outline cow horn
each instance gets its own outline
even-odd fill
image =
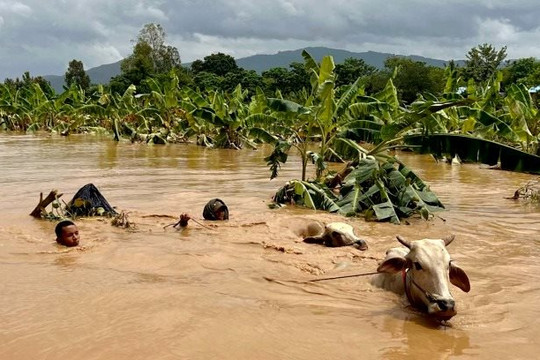
[[[447,246],[455,239],[455,235],[451,234],[453,235],[446,236],[448,237],[443,238],[445,245],[446,246]]]
[[[411,245],[408,241],[399,235],[396,236],[398,241],[403,245],[410,249]]]

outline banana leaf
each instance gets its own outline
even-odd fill
[[[400,217],[406,217],[418,214],[425,219],[429,218],[433,211],[445,209],[437,197],[421,179],[403,164],[396,160],[382,163],[370,156],[365,158],[358,159],[357,165],[343,180],[342,186],[338,196],[334,193],[324,184],[316,182],[309,182],[293,180],[289,182],[276,193],[273,200],[278,203],[292,203],[310,208],[338,212],[346,216],[353,216],[362,214],[368,219],[374,215],[378,221],[388,221],[398,224],[400,223]]]
[[[285,100],[277,98],[267,98],[268,106],[271,110],[280,112],[284,112],[301,114],[305,114],[311,111],[307,108],[306,108],[299,104],[289,100]]]
[[[277,203],[292,203],[310,208],[316,210],[316,209],[325,210],[329,212],[335,212],[339,211],[339,207],[335,202],[336,198],[333,193],[320,184],[316,184],[305,181],[295,180],[291,180],[284,186],[278,190],[273,199]]]
[[[373,143],[379,143],[381,139],[380,131],[383,125],[377,122],[369,120],[356,120],[346,124],[344,129],[338,133],[337,137],[342,138],[348,139],[356,141],[361,141]]]
[[[394,206],[390,201],[386,201],[386,202],[374,205],[373,205],[372,209],[373,209],[376,216],[379,221],[390,220],[390,222],[398,224],[400,223],[399,218],[396,213],[394,207]]]
[[[347,216],[353,216],[363,211],[361,199],[364,194],[361,186],[353,186],[346,194],[343,198],[337,201],[336,203],[340,208],[339,212]]]
[[[268,156],[264,158],[271,171],[271,175],[270,180],[271,180],[278,176],[280,168],[282,163],[286,163],[288,156],[288,151],[291,146],[288,142],[279,140],[274,143],[274,149],[272,153]]]
[[[540,174],[540,156],[527,153],[500,143],[464,135],[444,134],[433,134],[428,136],[416,135],[406,136],[404,140],[406,144],[414,146],[413,149],[422,153],[430,153],[439,158],[445,156],[453,158],[457,154],[462,161],[466,161],[486,164],[491,165],[499,165],[502,170]]]
[[[372,209],[375,213],[376,216],[379,221],[388,220],[393,223],[397,224],[401,223],[400,222],[399,218],[395,210],[396,210],[394,205],[384,185],[380,179],[377,178],[376,185],[379,189],[381,196],[385,201],[378,204],[373,205]]]
[[[261,141],[270,144],[275,144],[278,140],[278,138],[266,130],[262,128],[257,127],[253,127],[249,129],[249,136],[254,139],[258,141]]]

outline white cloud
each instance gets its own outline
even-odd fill
[[[519,36],[518,31],[510,22],[508,19],[486,19],[484,20],[480,20],[479,29],[479,38],[484,40],[489,43],[491,42],[504,43],[512,42]]]
[[[19,2],[7,1],[0,1],[0,10],[1,12],[10,16],[17,15],[26,17],[30,15],[32,13],[32,9],[28,6],[24,4]]]

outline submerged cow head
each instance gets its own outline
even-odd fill
[[[378,266],[378,272],[395,274],[401,272],[406,295],[411,305],[441,320],[448,320],[456,314],[455,303],[449,289],[451,283],[465,292],[470,292],[470,282],[465,272],[452,261],[445,247],[455,239],[453,235],[443,239],[425,239],[410,242],[399,236],[397,237],[398,241],[409,249],[392,249],[387,252],[386,259]]]
[[[309,236],[304,238],[304,242],[311,243],[319,243],[331,247],[352,246],[360,250],[367,250],[368,246],[365,240],[361,239],[355,235],[353,226],[340,222],[334,222],[326,225],[320,234],[315,236]]]

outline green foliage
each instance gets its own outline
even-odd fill
[[[523,84],[527,86],[534,86],[539,85],[533,82],[529,82],[530,78],[534,73],[536,69],[540,67],[540,63],[533,56],[528,58],[523,58],[512,61],[509,65],[504,68],[503,73],[504,71],[503,83],[505,86],[509,86],[513,84]]]
[[[340,86],[353,84],[357,79],[363,77],[368,76],[376,72],[378,70],[376,68],[368,64],[362,59],[350,58],[346,58],[342,64],[337,64],[335,69],[336,77],[336,86]]]
[[[147,78],[158,76],[179,68],[181,64],[178,50],[174,47],[165,44],[166,34],[161,25],[151,23],[143,26],[139,33],[138,37],[133,49],[133,53],[122,61],[121,66],[122,74],[115,77],[110,81],[110,87],[113,92],[118,93],[123,93],[131,85],[136,85],[138,93],[145,93],[150,92],[143,83]]]
[[[193,81],[196,86],[204,90],[221,89],[221,85],[223,78],[213,73],[204,71],[200,71],[195,74],[193,78]]]
[[[294,62],[290,64],[289,69],[281,68],[273,68],[262,73],[263,82],[267,93],[272,94],[279,90],[282,94],[291,95],[299,92],[310,87],[309,78],[303,64]]]
[[[497,51],[491,44],[485,43],[473,48],[466,55],[467,59],[463,73],[466,80],[472,79],[476,82],[480,83],[488,81],[495,73],[506,57],[506,46]]]
[[[435,94],[440,94],[443,89],[441,80],[442,76],[439,69],[426,65],[425,63],[401,57],[392,57],[385,60],[385,66],[389,72],[394,69],[398,69],[393,81],[398,91],[399,98],[408,105],[418,98],[418,94],[424,94],[428,93]]]
[[[289,182],[277,191],[273,199],[279,204],[288,203],[331,212],[336,212],[348,216],[354,216],[362,214],[369,220],[373,217],[379,221],[388,221],[399,224],[402,217],[409,217],[416,214],[427,220],[432,217],[434,212],[444,209],[444,207],[437,197],[421,179],[410,169],[403,164],[392,158],[380,163],[374,156],[367,156],[360,160],[345,178],[338,194],[333,191],[324,183],[293,180]]]
[[[178,51],[175,47],[169,46],[165,44],[166,33],[160,24],[149,23],[143,26],[138,35],[137,44],[146,44],[151,48],[147,58],[151,61],[151,66],[152,72],[157,74],[170,72],[173,69],[178,68],[181,64],[180,57]]]
[[[191,68],[194,74],[201,72],[206,72],[214,74],[223,77],[229,73],[238,71],[239,69],[234,58],[234,57],[219,52],[219,53],[212,54],[205,57],[203,61],[197,60],[192,63]]]
[[[69,64],[68,68],[65,74],[65,81],[67,88],[71,87],[73,85],[80,88],[85,91],[88,91],[90,84],[90,78],[86,72],[85,73],[84,67],[82,62],[75,59],[73,59]]]
[[[238,71],[232,72],[227,73],[223,78],[221,85],[221,89],[228,92],[231,92],[240,84],[242,88],[247,90],[250,95],[255,94],[257,88],[261,88],[263,85],[262,77],[252,70],[248,71],[243,69],[239,69]]]
[[[47,80],[40,76],[32,77],[28,71],[23,74],[21,79],[17,78],[15,79],[11,79],[7,78],[4,83],[5,87],[9,89],[13,92],[19,92],[21,96],[28,96],[32,93],[32,89],[35,84],[39,86],[42,91],[49,97],[54,95],[55,92],[51,85]]]
[[[288,152],[291,146],[288,142],[284,141],[277,141],[273,151],[269,156],[264,158],[271,171],[271,175],[270,178],[271,180],[278,176],[279,170],[282,164],[286,162],[288,157]]]

